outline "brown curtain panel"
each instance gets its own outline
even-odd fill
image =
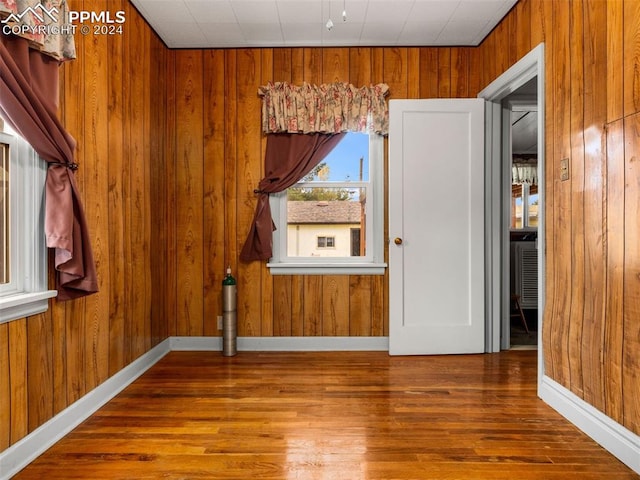
[[[240,255],[241,261],[268,260],[272,255],[272,233],[275,229],[272,219],[269,201],[269,194],[283,191],[295,184],[315,167],[344,137],[345,133],[330,134],[318,133],[305,134],[293,133],[268,134],[265,157],[265,176],[260,182],[256,192],[259,196],[255,214],[248,236]]]
[[[59,300],[67,300],[97,292],[97,276],[86,222],[75,180],[74,171],[77,167],[74,161],[75,140],[66,132],[57,117],[59,61],[30,48],[27,39],[2,35],[0,43],[0,114],[34,149],[42,159],[48,162],[46,186],[45,229],[47,246],[55,249],[56,286]]]

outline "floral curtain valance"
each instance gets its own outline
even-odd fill
[[[61,61],[69,60],[76,58],[72,24],[67,23],[68,15],[68,8],[66,0],[0,0],[0,26],[4,35],[14,35],[24,38],[29,41],[31,48]]]
[[[385,97],[388,93],[389,87],[385,84],[357,87],[347,83],[336,83],[317,85],[305,83],[301,86],[295,86],[285,82],[276,82],[260,87],[258,92],[262,99],[262,126],[264,133],[336,133],[349,131],[356,132],[373,132],[384,135],[388,134],[388,108]]]
[[[537,185],[538,179],[537,164],[527,163],[512,163],[512,184],[522,184]]]

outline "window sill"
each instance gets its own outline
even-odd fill
[[[384,275],[387,265],[386,263],[349,264],[345,263],[325,263],[320,264],[306,263],[268,263],[267,265],[270,269],[271,275],[343,275]]]
[[[48,308],[48,299],[57,296],[57,290],[47,290],[45,291],[30,293],[20,293],[0,298],[0,324],[14,320],[45,312]]]

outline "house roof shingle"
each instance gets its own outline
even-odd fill
[[[288,224],[359,224],[361,221],[361,204],[357,201],[288,201]]]

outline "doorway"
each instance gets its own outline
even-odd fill
[[[540,44],[486,87],[478,96],[488,101],[486,122],[492,136],[486,144],[485,184],[489,193],[486,199],[486,259],[487,297],[486,314],[488,321],[486,336],[487,352],[495,352],[510,348],[511,301],[510,288],[510,241],[507,226],[511,217],[510,204],[505,198],[511,199],[511,111],[502,103],[529,82],[535,81],[535,107],[537,111],[537,130],[538,214],[536,238],[537,242],[537,331],[540,340],[542,328],[542,313],[544,309],[544,255],[545,247],[544,224],[544,142],[544,44]],[[540,386],[543,375],[543,344],[538,344],[538,382]]]
[[[538,339],[537,329],[538,319],[538,228],[541,198],[539,189],[538,156],[538,144],[537,75],[507,96],[502,102],[503,118],[509,126],[507,148],[502,154],[503,166],[508,169],[507,182],[503,189],[505,247],[508,251],[508,263],[503,252],[503,258],[508,269],[505,274],[509,281],[509,288],[507,294],[509,298],[509,309],[503,312],[502,348],[537,349]]]

